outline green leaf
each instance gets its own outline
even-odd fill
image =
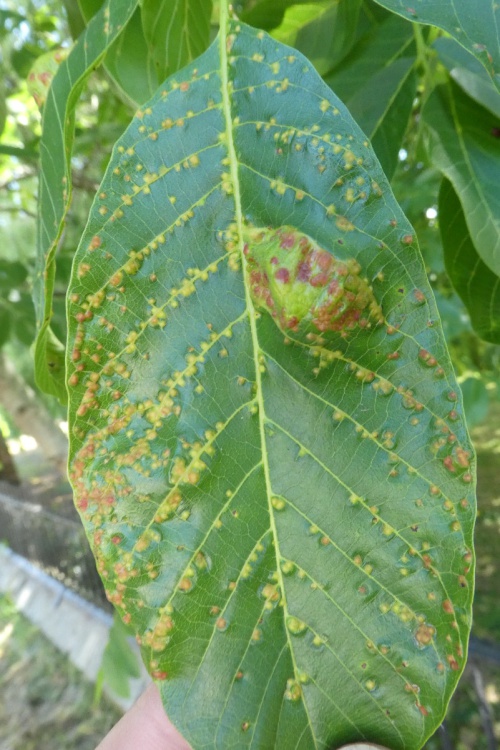
[[[433,0],[417,0],[409,7],[406,0],[374,0],[380,5],[409,20],[428,25],[433,25],[446,31],[479,60],[492,78],[496,86],[500,91],[500,6],[496,0],[447,0],[440,2]]]
[[[360,41],[338,69],[324,78],[332,90],[342,99],[357,122],[372,141],[373,147],[387,176],[392,177],[398,162],[398,152],[408,124],[416,91],[416,78],[414,73],[415,47],[411,27],[399,18],[389,17]]]
[[[56,73],[61,62],[67,57],[69,50],[62,48],[56,48],[48,52],[41,55],[36,59],[27,77],[27,87],[29,92],[35,100],[38,107],[42,110],[53,78]]]
[[[9,309],[2,303],[0,306],[0,348],[9,340],[10,335],[11,323]]]
[[[325,74],[337,65],[349,51],[354,43],[360,8],[362,0],[319,0],[319,2],[294,5],[286,10],[281,25],[272,32],[273,37],[285,44],[293,46],[304,54],[314,65],[320,74]]]
[[[167,711],[193,748],[329,748],[366,738],[395,749],[417,750],[439,724],[465,661],[472,592],[473,459],[461,402],[432,295],[414,237],[367,140],[344,107],[301,54],[240,23],[228,21],[222,4],[221,35],[204,56],[163,84],[117,144],[77,252],[68,296],[71,471],[76,500],[110,599],[137,634],[147,666],[159,684]]]
[[[402,20],[394,16],[390,16],[366,33],[349,54],[338,69],[326,75],[325,80],[342,100],[347,103],[356,91],[362,90],[366,83],[373,76],[384,70],[398,59],[415,56],[415,48],[414,37],[410,26]]]
[[[26,17],[14,11],[4,9],[0,9],[0,38],[4,37],[11,33],[14,28],[18,27],[21,22],[26,21]]]
[[[444,336],[447,342],[458,341],[460,337],[465,333],[470,333],[470,325],[465,308],[460,299],[456,294],[446,294],[437,288],[432,291],[434,291],[437,306],[441,320],[442,328]]]
[[[107,51],[104,65],[125,99],[134,107],[143,103],[151,97],[160,81],[157,77],[153,58],[144,34],[140,7],[132,14],[116,40]],[[87,24],[103,6],[103,0],[79,0],[81,12]]]
[[[455,83],[436,88],[428,99],[422,114],[427,142],[427,147],[432,164],[452,183],[463,207],[470,236],[482,260],[495,274],[500,275],[500,192],[498,188],[498,175],[500,167],[500,140],[497,136],[495,117],[464,94]]]
[[[5,129],[6,119],[8,114],[4,87],[2,83],[0,83],[0,137]]]
[[[21,263],[17,261],[8,261],[0,258],[0,290],[5,293],[21,285],[26,280],[28,272],[26,267]]]
[[[364,97],[360,92],[351,100],[349,107],[352,115],[357,119],[358,115],[369,125],[368,133],[377,156],[388,178],[391,179],[397,167],[400,146],[406,133],[414,104],[417,85],[413,58],[402,58],[389,65],[385,71],[373,76],[371,80],[373,87]],[[373,96],[378,91],[379,97]]]
[[[485,420],[488,414],[490,405],[490,399],[486,385],[479,373],[468,374],[466,378],[460,379],[460,385],[464,401],[464,408],[467,416],[467,420],[469,427],[473,427],[479,424]]]
[[[241,13],[240,17],[244,22],[257,28],[269,31],[277,27],[283,22],[283,18],[287,9],[295,5],[305,5],[309,3],[299,0],[264,0],[252,5]],[[318,0],[310,0],[310,4],[315,4]]]
[[[67,398],[65,380],[65,348],[51,327],[46,327],[43,333],[43,339],[38,332],[34,347],[35,369],[35,378],[37,386],[45,393],[55,396],[63,404],[67,403]]]
[[[32,145],[28,148],[4,144],[0,144],[0,155],[14,156],[22,161],[31,162],[37,159],[38,154],[34,149]]]
[[[140,672],[137,657],[129,644],[130,632],[115,611],[112,627],[109,632],[109,639],[104,652],[98,678],[98,699],[105,683],[115,695],[126,698],[130,697],[130,680],[140,676]]]
[[[35,318],[31,294],[25,292],[21,292],[19,301],[13,304],[11,308],[14,314],[12,321],[13,332],[17,338],[28,350],[32,343],[35,335]]]
[[[284,16],[287,9],[297,5],[303,6],[310,5],[317,5],[319,0],[261,0],[263,1],[251,4],[249,8],[245,8],[239,16],[244,22],[257,28],[269,31],[280,25],[283,21]]]
[[[453,39],[441,37],[434,42],[434,46],[442,63],[447,67],[453,80],[472,98],[500,118],[500,95],[484,68],[473,55],[469,53]]]
[[[75,39],[85,30],[85,22],[78,0],[62,0],[65,11],[70,32],[73,39]]]
[[[83,86],[89,75],[101,61],[108,47],[120,33],[124,24],[134,11],[138,0],[110,0],[92,20],[83,34],[75,44],[66,60],[61,63],[51,85],[44,108],[40,146],[40,172],[38,238],[37,244],[38,268],[34,283],[34,299],[38,330],[35,346],[35,368],[37,384],[44,391],[65,401],[63,345],[57,340],[50,327],[57,247],[64,227],[64,223],[71,199],[71,168],[70,163],[74,134],[74,110]]]
[[[142,11],[142,20],[145,37],[152,51],[152,55],[159,83],[167,77],[195,59],[205,51],[209,43],[212,0],[151,0],[143,0]]]
[[[500,343],[500,278],[490,270],[481,259],[473,243],[468,230],[463,210],[458,197],[452,185],[448,180],[443,180],[439,197],[439,225],[443,247],[446,270],[457,292],[466,306],[470,316],[472,325],[480,337],[492,343]]]
[[[10,62],[17,75],[22,78],[26,78],[37,58],[43,54],[45,50],[32,43],[28,42],[18,49],[12,49],[10,56]]]

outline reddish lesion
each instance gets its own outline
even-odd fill
[[[363,328],[383,322],[383,315],[367,279],[362,276],[360,264],[355,259],[339,260],[333,254],[322,248],[308,236],[291,227],[285,226],[277,229],[248,227],[245,231],[244,253],[246,258],[247,274],[253,301],[256,307],[268,311],[283,331],[315,330],[322,333],[332,331],[344,335],[358,327]]]

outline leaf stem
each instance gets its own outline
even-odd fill
[[[412,23],[417,50],[417,66],[422,70],[421,81],[421,107],[422,107],[434,86],[434,66],[430,60],[429,50],[429,46],[424,36],[421,24],[417,23]]]
[[[413,22],[413,30],[417,48],[417,63],[419,64],[426,70],[428,69],[427,50],[427,45],[423,35],[421,24]]]

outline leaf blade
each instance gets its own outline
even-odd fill
[[[100,61],[111,43],[121,31],[121,24],[127,20],[137,4],[136,0],[110,0],[92,20],[68,56],[60,65],[49,90],[44,108],[40,146],[40,180],[38,210],[37,255],[37,271],[34,281],[34,300],[37,322],[37,336],[34,349],[36,381],[41,389],[65,402],[66,394],[64,375],[64,348],[50,328],[55,274],[55,260],[58,244],[63,230],[65,217],[71,201],[71,175],[70,162],[74,131],[74,110],[81,88],[93,69]]]
[[[496,171],[500,163],[500,144],[492,127],[492,115],[469,98],[453,81],[438,88],[431,94],[422,113],[428,150],[432,163],[453,185],[465,210],[468,228],[475,246],[485,264],[496,274],[500,273],[500,200],[494,187],[496,180]]]
[[[391,178],[397,165],[399,145],[403,139],[412,109],[416,86],[414,70],[415,48],[411,28],[397,17],[389,17],[360,40],[340,68],[325,77],[326,82],[348,107],[353,117],[370,139],[386,175]]]
[[[407,7],[405,0],[375,0],[378,4],[408,20],[424,24],[437,26],[447,32],[478,59],[491,77],[496,87],[500,90],[500,9],[494,0],[477,0],[471,3],[466,0],[455,0],[450,3],[437,3],[432,0],[420,0],[415,7]]]
[[[142,20],[142,10],[138,7],[129,17],[120,34],[108,48],[105,57],[104,66],[122,97],[129,106],[136,107],[142,104],[152,96],[160,81],[157,77],[151,52],[143,31]],[[102,8],[105,0],[78,0],[79,7],[84,20],[87,25],[91,20]]]
[[[500,118],[500,96],[488,75],[480,63],[453,39],[441,37],[434,42],[433,46],[438,52],[440,59],[449,71],[453,79],[465,92],[469,96]]]
[[[480,258],[470,236],[459,199],[449,180],[443,180],[439,196],[439,224],[444,253],[446,270],[457,292],[466,306],[471,318],[472,326],[480,337],[492,343],[500,343],[500,280]]]
[[[212,4],[211,0],[183,0],[179,1],[165,0],[159,5],[157,0],[147,0],[143,3],[142,12],[143,26],[146,39],[150,45],[159,81],[163,80],[195,59],[205,51],[209,43],[210,27]]]
[[[292,4],[286,8],[281,25],[271,31],[272,36],[282,43],[295,47],[313,63],[320,74],[325,74],[337,65],[350,50],[354,42],[361,6],[361,0],[318,0],[314,3]]]
[[[432,447],[450,419],[461,450],[470,451],[459,399],[423,266],[410,229],[363,134],[302,55],[243,25],[223,20],[220,39],[192,66],[168,82],[132,124],[117,146],[77,256],[69,301],[70,337],[80,352],[81,371],[71,371],[72,476],[78,504],[110,596],[138,634],[149,669],[158,681],[170,716],[194,747],[266,747],[321,747],[366,738],[396,747],[418,747],[438,723],[462,665],[468,627],[454,616],[470,618],[470,588],[458,586],[471,545],[471,513],[472,475],[456,461],[471,459],[449,444]],[[316,257],[348,266],[383,307],[387,322],[327,332],[323,342],[283,331],[255,299],[244,240],[248,229],[289,226],[324,250]],[[402,651],[412,655],[404,675],[398,672]],[[103,241],[94,255],[87,250],[94,235]],[[419,695],[404,687],[419,683]]]

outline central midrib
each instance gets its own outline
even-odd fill
[[[283,603],[283,625],[293,666],[295,680],[300,684],[292,646],[286,625],[288,612],[283,578],[280,565],[281,556],[275,520],[271,500],[273,495],[266,446],[265,424],[266,420],[265,409],[262,393],[262,384],[260,355],[263,354],[259,344],[255,312],[245,272],[246,258],[244,254],[243,231],[243,218],[238,169],[238,162],[233,138],[231,106],[229,92],[228,60],[227,49],[229,22],[228,0],[222,0],[220,6],[220,20],[219,43],[223,110],[225,122],[228,154],[235,207],[235,216],[238,229],[238,238],[245,295],[245,301],[248,312],[255,374],[260,439],[271,532],[273,537],[276,561],[276,570]],[[302,702],[307,717],[314,746],[317,749],[317,742],[303,695]]]

